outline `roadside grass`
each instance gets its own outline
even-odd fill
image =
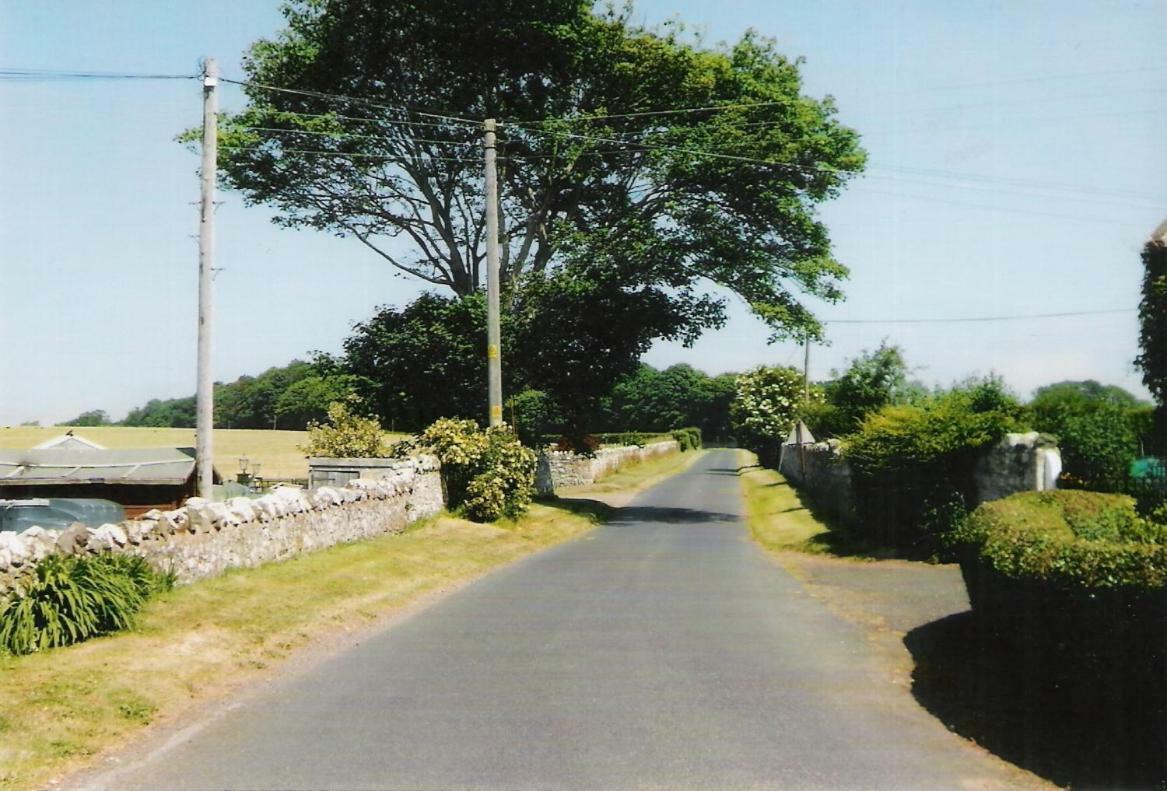
[[[831,556],[872,559],[878,556],[861,538],[823,518],[778,471],[759,466],[753,454],[746,451],[739,451],[739,473],[747,506],[748,527],[752,536],[765,550],[776,552],[791,551]]]
[[[270,479],[306,479],[308,475],[307,457],[298,447],[307,442],[307,432],[270,430],[216,429],[213,436],[214,464],[224,478],[233,480],[239,469],[239,457],[246,456],[261,463],[261,476]],[[195,429],[106,426],[96,427],[0,427],[0,448],[29,448],[71,430],[80,436],[111,448],[150,447],[193,447],[195,443]],[[386,432],[386,441],[392,442],[405,438],[406,434]]]
[[[490,569],[578,535],[594,526],[595,515],[554,504],[534,504],[525,516],[514,522],[484,525],[445,515],[418,523],[404,533],[336,547],[256,569],[239,570],[163,594],[146,605],[135,630],[25,657],[0,656],[0,789],[41,787],[52,777],[84,767],[100,753],[138,737],[149,724],[172,721],[200,704],[212,702],[267,677],[298,650],[344,643],[346,633],[367,629],[423,597],[478,577]]]
[[[594,495],[610,495],[615,494],[631,496],[652,486],[666,478],[686,470],[698,461],[708,451],[698,450],[680,453],[673,453],[649,459],[645,461],[629,463],[606,475],[596,482],[585,486],[565,487],[560,491],[567,497],[578,498]]]

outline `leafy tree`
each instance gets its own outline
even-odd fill
[[[886,405],[908,403],[921,397],[924,392],[923,386],[909,380],[910,371],[899,347],[882,342],[875,351],[861,353],[842,374],[824,385],[826,402],[837,409],[839,425],[843,431],[833,430],[832,434],[848,433],[858,427],[863,418]]]
[[[1141,434],[1150,429],[1150,421],[1145,408],[1134,395],[1116,386],[1103,385],[1094,380],[1061,382],[1039,388],[1029,406],[1033,428],[1057,436],[1064,463],[1064,483],[1071,486],[1102,491],[1124,491],[1127,487],[1131,462],[1139,455]]]
[[[730,413],[735,436],[741,445],[754,451],[763,465],[774,466],[778,463],[780,450],[804,402],[802,374],[790,367],[760,367],[738,377],[736,394]]]
[[[344,355],[334,363],[351,376],[360,377],[357,389],[384,424],[403,430],[420,430],[440,418],[475,418],[486,412],[485,373],[485,342],[486,334],[485,299],[477,294],[463,300],[426,293],[403,308],[381,307],[372,319],[355,325],[352,335],[344,341]],[[514,373],[509,344],[503,349],[507,391],[514,392]],[[504,333],[504,341],[511,341],[510,333]]]
[[[730,435],[729,408],[736,390],[736,375],[729,373],[714,378],[686,364],[678,364],[661,371],[643,363],[637,371],[617,384],[612,391],[609,424],[610,430],[634,430],[652,432],[663,432],[686,426],[700,427],[705,438],[724,439]]]
[[[331,403],[344,400],[356,394],[356,389],[361,383],[358,378],[350,375],[318,376],[314,375],[299,380],[285,388],[276,400],[275,411],[285,429],[303,430],[308,424],[324,420]]]
[[[1140,323],[1140,353],[1135,362],[1143,370],[1143,381],[1161,407],[1167,406],[1167,237],[1162,236],[1145,244],[1142,256],[1144,273],[1139,313]]]
[[[67,426],[88,427],[112,425],[107,413],[103,410],[98,409],[84,412],[75,418],[60,425]]]
[[[196,419],[196,400],[194,396],[182,398],[162,400],[153,398],[143,406],[131,410],[121,424],[125,426],[156,427],[194,427]]]
[[[620,267],[605,261],[593,261],[530,277],[514,301],[510,319],[510,333],[514,347],[513,366],[526,384],[550,394],[564,419],[564,432],[573,448],[585,449],[588,427],[597,421],[604,401],[616,383],[636,370],[637,361],[657,337],[691,342],[696,336],[694,318],[710,307],[703,299],[679,300],[659,287],[637,287]]]
[[[799,64],[780,56],[771,42],[750,33],[731,47],[706,48],[674,26],[652,31],[631,24],[631,9],[598,13],[581,0],[435,0],[422,4],[399,0],[295,0],[284,7],[287,27],[278,37],[254,43],[244,63],[249,105],[223,123],[220,167],[224,181],[254,203],[271,204],[281,225],[313,227],[353,238],[397,268],[466,299],[482,286],[484,256],[479,131],[467,118],[502,118],[502,272],[513,291],[545,287],[552,270],[581,259],[618,263],[624,280],[659,292],[659,308],[675,315],[697,300],[694,290],[714,282],[740,295],[778,336],[818,334],[821,327],[795,294],[837,300],[846,269],[831,258],[827,228],[815,218],[815,205],[836,195],[865,162],[856,133],[836,122],[834,102],[802,96]],[[690,317],[691,330],[717,325],[724,317],[724,301],[707,299],[704,310]],[[711,106],[724,110],[677,113],[675,109]],[[564,407],[577,411],[588,398]],[[661,324],[646,314],[646,327]]]

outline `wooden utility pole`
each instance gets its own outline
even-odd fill
[[[487,119],[484,123],[486,242],[487,268],[487,350],[489,426],[493,427],[501,425],[503,421],[501,359],[499,243],[498,206],[498,192],[496,162],[496,119]]]
[[[810,345],[809,336],[804,340],[804,393],[803,410],[809,403],[809,359]],[[805,481],[806,472],[805,447],[803,431],[803,421],[800,415],[797,425],[797,440],[799,448],[800,471]]]
[[[197,370],[196,464],[198,471],[198,496],[211,499],[213,495],[213,380],[211,364],[211,325],[213,313],[214,236],[215,186],[217,170],[217,102],[218,68],[214,58],[207,58],[204,65],[203,86],[203,122],[199,248],[199,258]]]

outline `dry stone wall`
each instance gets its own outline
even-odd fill
[[[1037,432],[1009,434],[981,456],[977,463],[974,476],[977,499],[973,505],[1002,498],[1017,492],[1055,489],[1061,469],[1061,454],[1054,445]],[[838,440],[831,440],[806,446],[801,453],[797,445],[784,445],[779,472],[799,488],[808,491],[818,505],[846,523],[854,523],[856,516],[850,466],[841,454]]]
[[[629,463],[638,462],[680,451],[680,445],[675,439],[638,446],[626,446],[600,449],[591,457],[563,451],[541,451],[539,455],[536,480],[536,492],[543,497],[553,495],[558,488],[587,485]]]
[[[397,462],[379,471],[379,477],[353,479],[344,487],[322,487],[310,492],[287,486],[257,498],[238,497],[222,503],[192,498],[181,508],[171,511],[152,511],[135,520],[93,528],[77,525],[62,531],[33,527],[21,533],[0,532],[0,595],[19,589],[38,561],[50,554],[94,554],[107,551],[143,556],[161,570],[174,572],[180,584],[214,576],[232,568],[251,567],[339,544],[401,531],[411,522],[437,513],[445,506],[437,458],[421,457]]]

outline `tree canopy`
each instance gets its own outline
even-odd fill
[[[621,279],[666,295],[684,311],[689,336],[721,321],[725,303],[699,294],[712,283],[740,295],[779,337],[819,334],[821,327],[800,300],[806,295],[836,301],[846,269],[831,257],[828,232],[816,216],[817,204],[834,196],[865,161],[856,133],[837,122],[832,99],[804,97],[798,63],[779,54],[773,43],[750,32],[732,46],[707,47],[676,24],[652,30],[631,23],[631,8],[596,13],[582,0],[426,0],[296,0],[285,7],[287,26],[277,37],[256,42],[245,60],[247,107],[223,122],[220,167],[223,180],[250,201],[275,207],[277,223],[321,229],[356,239],[399,270],[466,298],[481,288],[485,264],[480,120],[500,119],[502,274],[507,293],[521,292],[527,279],[586,262],[619,262]]]

